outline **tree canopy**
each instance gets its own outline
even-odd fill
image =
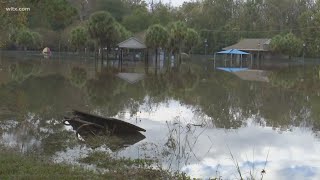
[[[115,19],[111,16],[111,14],[105,11],[100,11],[91,15],[91,16],[88,23],[88,30],[91,37],[91,38],[95,39],[100,47],[103,46],[108,45],[106,46],[110,45],[115,42],[115,38],[119,37],[119,32],[115,25],[116,23]]]
[[[271,49],[276,52],[281,53],[283,53],[289,55],[290,57],[292,56],[296,56],[300,55],[301,51],[303,48],[303,44],[302,40],[298,39],[294,34],[290,33],[283,35],[278,35],[271,39]]]
[[[165,47],[169,36],[167,30],[162,26],[158,24],[150,27],[149,28],[147,31],[146,36],[146,42],[147,46],[154,48],[156,48]]]
[[[79,49],[84,47],[86,44],[88,40],[88,35],[86,29],[82,27],[77,27],[71,31],[71,40],[70,40],[72,45],[77,49],[75,50],[79,50]]]
[[[0,27],[1,46],[5,48],[11,47],[16,41],[12,37],[21,29],[26,28],[39,33],[45,38],[50,31],[52,37],[42,39],[45,44],[51,44],[53,49],[58,46],[51,42],[53,37],[59,37],[53,34],[63,32],[67,29],[72,29],[80,25],[85,26],[90,23],[94,14],[106,10],[111,18],[132,33],[139,33],[145,31],[152,25],[157,24],[167,27],[171,38],[172,36],[172,30],[179,27],[181,24],[184,29],[191,28],[195,30],[200,36],[200,42],[206,41],[208,52],[213,52],[234,43],[243,38],[272,38],[278,35],[291,33],[306,44],[305,50],[306,56],[315,57],[320,53],[320,35],[318,30],[320,27],[320,1],[308,0],[291,1],[285,0],[209,0],[185,2],[179,7],[174,7],[169,4],[165,4],[160,1],[158,3],[142,0],[94,0],[90,1],[80,0],[55,0],[57,1],[45,0],[41,1],[35,0],[18,0],[14,1],[3,1],[4,7],[30,7],[31,11],[15,13],[7,11],[3,8],[0,11],[0,23],[7,25]],[[182,47],[182,41],[178,42],[177,33],[175,40],[170,39],[171,49],[187,49],[187,47]],[[197,47],[193,47],[197,53],[202,53],[206,43],[199,43]],[[67,42],[62,38],[61,42],[64,47]],[[176,22],[180,22],[178,26],[172,26]],[[99,38],[103,41],[115,41],[110,39],[108,40]],[[117,37],[122,36],[118,34]]]
[[[189,53],[190,55],[190,53],[193,49],[193,48],[197,46],[200,40],[200,37],[198,33],[194,29],[188,28],[186,33],[185,44],[186,49]]]

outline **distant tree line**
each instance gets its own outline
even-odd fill
[[[272,47],[274,51],[294,56],[305,55],[311,57],[319,56],[320,50],[320,36],[319,32],[320,24],[320,2],[312,0],[299,0],[295,1],[287,0],[206,0],[190,2],[185,2],[182,6],[177,7],[159,2],[150,3],[150,1],[138,0],[54,0],[18,0],[14,1],[2,1],[1,7],[31,7],[31,12],[8,12],[1,8],[0,13],[0,23],[7,26],[0,26],[0,33],[1,39],[0,46],[7,49],[39,49],[39,43],[24,43],[23,39],[31,38],[27,33],[19,33],[25,31],[39,33],[33,37],[34,41],[39,40],[43,46],[49,46],[56,51],[60,47],[63,51],[70,47],[75,51],[85,47],[93,49],[97,44],[111,46],[125,37],[144,31],[156,24],[163,26],[168,33],[167,46],[161,48],[167,48],[171,45],[176,47],[169,48],[172,52],[187,51],[188,48],[196,53],[204,53],[206,45],[210,54],[243,38],[272,38]],[[106,11],[115,22],[114,27],[121,33],[116,33],[112,39],[108,39],[106,44],[99,40],[94,32],[88,29],[93,13]],[[183,44],[179,39],[172,40],[171,38],[178,21],[189,30],[189,36],[185,35]],[[200,34],[199,44],[195,47],[190,47],[191,32]],[[85,33],[89,35],[83,39],[77,37]],[[287,48],[288,43],[293,46]],[[17,36],[28,36],[18,38]]]

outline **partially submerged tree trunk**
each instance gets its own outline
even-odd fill
[[[167,69],[170,70],[172,61],[173,52],[172,48],[169,52],[168,56],[168,60]]]
[[[157,70],[158,58],[158,48],[156,48],[155,51],[156,55],[155,53],[155,71],[157,74]]]
[[[179,60],[179,64],[178,64],[180,67],[182,59],[181,58],[181,47],[179,47],[179,58],[178,56]]]
[[[101,59],[101,69],[103,66],[103,51],[100,45],[99,51],[100,49]]]
[[[109,61],[108,63],[109,57],[109,49],[111,48],[107,47],[106,56],[106,60],[107,66],[108,68]]]
[[[118,56],[118,69],[120,69],[121,57],[121,49],[119,48],[117,52],[116,57]],[[119,54],[119,52],[120,52],[120,53]]]
[[[149,72],[149,49],[146,49],[145,54],[145,73],[148,74]]]

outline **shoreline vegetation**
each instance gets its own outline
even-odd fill
[[[106,52],[100,51],[108,59],[111,49],[116,48],[117,44],[132,36],[145,37],[148,48],[157,54],[160,49],[166,51],[168,55],[178,55],[184,52],[191,54],[211,54],[235,43],[244,38],[271,38],[270,48],[273,52],[287,55],[291,57],[297,56],[302,57],[318,57],[319,51],[319,32],[315,30],[319,28],[319,1],[305,0],[298,1],[276,0],[246,0],[233,1],[219,0],[187,1],[177,8],[169,3],[164,3],[160,1],[142,0],[96,0],[92,1],[78,0],[35,1],[27,0],[18,0],[16,1],[5,1],[0,4],[4,7],[26,7],[32,9],[27,12],[14,12],[8,11],[4,8],[0,9],[0,23],[8,25],[0,27],[0,48],[7,50],[36,50],[41,51],[45,46],[56,52],[93,52],[98,53],[99,49],[104,48]]]
[[[118,159],[113,158],[109,155],[104,153],[94,153],[80,160],[81,162],[96,165],[102,168],[107,168],[104,172],[94,171],[79,165],[71,165],[63,163],[54,163],[49,160],[49,158],[32,154],[22,154],[1,148],[0,157],[0,178],[3,179],[64,179],[69,180],[76,179],[74,180],[83,179],[128,179],[129,176],[132,179],[192,179],[183,173],[170,173],[169,171],[153,168],[148,160],[138,159],[135,160],[122,158]]]
[[[161,165],[157,164],[156,160],[145,159],[115,158],[107,152],[99,152],[97,151],[89,153],[88,156],[79,159],[80,164],[76,165],[71,165],[67,163],[55,163],[51,161],[49,157],[33,154],[23,154],[4,148],[0,147],[0,179],[59,179],[65,180],[92,179],[128,179],[128,177],[131,179],[164,179],[187,180],[199,180],[202,178],[192,178],[183,172],[176,171],[175,173],[168,170],[162,169]],[[240,180],[246,179],[253,180],[258,179],[262,180],[266,172],[264,168],[261,172],[261,178],[254,177],[254,173],[258,170],[253,167],[250,171],[249,176],[244,175],[239,166],[238,162],[230,151],[230,155],[234,164]],[[218,177],[212,177],[208,180],[221,180],[224,178],[220,176]],[[91,165],[91,169],[87,167]],[[268,156],[266,160],[267,163]]]

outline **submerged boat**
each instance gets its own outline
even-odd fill
[[[134,144],[146,138],[145,136],[139,132],[141,131],[145,132],[146,130],[142,128],[127,122],[118,119],[112,118],[107,118],[76,110],[73,110],[72,117],[65,117],[64,124],[68,126],[72,126],[76,133],[76,137],[77,135],[78,139],[80,134],[81,139],[89,143],[89,144],[93,142],[100,144],[106,144],[112,150],[117,150],[120,148],[129,146]]]
[[[90,127],[94,129],[98,129],[103,130],[110,133],[110,135],[117,134],[128,134],[137,132],[141,131],[145,132],[146,130],[133,124],[117,119],[113,118],[107,118],[95,115],[80,111],[76,110],[73,110],[72,114],[74,115],[70,118],[71,117],[65,117],[64,124],[67,125],[71,125],[78,131],[85,127]]]

